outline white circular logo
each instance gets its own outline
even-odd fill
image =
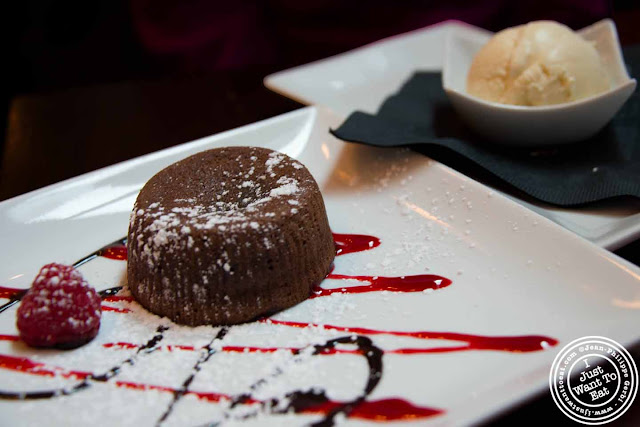
[[[583,424],[598,425],[610,422],[621,416],[632,405],[638,388],[638,372],[634,360],[623,346],[608,338],[596,336],[589,336],[575,340],[563,348],[556,357],[551,368],[549,383],[552,396],[559,409],[570,418]]]

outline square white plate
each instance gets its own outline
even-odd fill
[[[490,34],[484,30],[455,20],[446,22],[379,41],[363,47],[319,61],[273,74],[265,78],[264,83],[270,89],[304,103],[328,107],[345,118],[352,112],[358,110],[375,113],[386,97],[398,91],[403,83],[416,71],[438,71],[442,69],[445,42],[450,32],[464,30],[480,34]],[[607,249],[614,250],[640,237],[640,202],[611,203],[595,208],[569,209],[552,206],[541,202],[527,201],[511,198],[572,231]]]
[[[398,414],[426,414],[427,407],[443,411],[436,416],[413,418],[413,423],[458,424],[480,421],[546,389],[551,362],[562,345],[584,335],[603,335],[627,345],[637,341],[640,318],[640,269],[447,167],[405,149],[382,149],[343,143],[326,132],[342,119],[324,110],[306,108],[268,120],[141,157],[0,203],[1,277],[3,287],[26,288],[41,266],[52,261],[69,264],[126,235],[130,210],[137,193],[147,179],[166,165],[206,148],[234,145],[259,145],[282,151],[304,162],[321,186],[333,232],[375,235],[381,239],[380,246],[335,258],[335,274],[392,277],[431,274],[451,279],[451,285],[431,291],[406,293],[384,292],[342,293],[311,299],[272,317],[281,321],[325,324],[369,330],[303,329],[264,322],[231,327],[221,343],[223,347],[201,366],[187,392],[174,406],[163,425],[199,425],[224,419],[225,396],[250,392],[250,385],[266,378],[252,396],[265,399],[298,389],[322,388],[335,402],[347,402],[361,395],[369,371],[363,356],[345,352],[320,356],[296,355],[286,350],[274,352],[236,352],[237,348],[302,348],[340,336],[362,335],[383,351],[380,382],[366,398],[375,413],[377,401],[392,405],[405,402]],[[122,364],[120,372],[106,382],[88,380],[89,386],[67,396],[25,401],[0,399],[2,422],[11,425],[154,425],[171,404],[174,393],[190,375],[204,347],[221,329],[216,327],[185,328],[150,314],[132,301],[104,301],[101,331],[91,343],[71,351],[33,350],[16,340],[15,305],[0,314],[0,392],[30,392],[74,387],[88,371],[98,375]],[[125,263],[100,256],[79,267],[89,282],[101,291],[124,282]],[[471,349],[473,338],[461,339],[444,333],[471,334],[481,336],[540,336],[532,340],[538,351],[516,352]],[[246,420],[263,424],[305,424],[322,419],[322,414],[262,415]],[[137,348],[157,334],[158,325],[169,326],[155,351],[137,353]],[[325,288],[344,288],[367,283],[333,279],[322,282]],[[431,339],[374,332],[370,330],[405,332],[427,331]],[[255,405],[240,405],[226,414],[235,417],[256,410]],[[367,421],[365,409],[346,420],[354,425]],[[462,347],[455,351],[442,351],[444,347]]]

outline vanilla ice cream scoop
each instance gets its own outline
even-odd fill
[[[528,24],[506,29],[497,33],[475,56],[467,77],[467,92],[472,95],[490,101],[512,105],[537,106],[570,102],[606,91],[610,88],[610,81],[595,47],[564,25],[551,21],[536,21]]]

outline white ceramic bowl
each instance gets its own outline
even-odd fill
[[[493,33],[471,26],[453,28],[446,39],[442,77],[443,87],[456,110],[469,126],[490,140],[499,143],[521,146],[535,146],[561,144],[575,142],[592,136],[604,127],[613,117],[633,92],[636,86],[636,80],[629,77],[624,64],[615,25],[611,20],[605,19],[578,31],[583,38],[593,42],[603,61],[612,83],[609,91],[591,97],[568,103],[533,107],[506,105],[483,100],[466,93],[466,82],[468,71],[476,52],[492,37]]]

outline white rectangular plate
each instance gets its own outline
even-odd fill
[[[251,392],[255,402],[297,390],[324,390],[336,408],[361,396],[370,373],[365,356],[353,353],[354,345],[339,345],[337,354],[311,355],[307,350],[297,354],[286,349],[309,348],[333,338],[358,336],[382,351],[379,382],[346,419],[338,413],[337,419],[354,425],[369,421],[374,413],[385,414],[408,423],[458,424],[481,421],[545,389],[552,360],[561,346],[584,335],[603,335],[627,345],[637,340],[640,315],[640,269],[447,167],[407,150],[374,148],[340,142],[326,131],[342,119],[316,107],[305,109],[135,159],[0,203],[1,277],[3,287],[27,288],[41,266],[49,262],[71,263],[126,235],[129,213],[137,193],[148,178],[167,165],[203,149],[233,145],[257,145],[279,150],[302,161],[316,178],[324,196],[331,227],[335,233],[369,234],[380,238],[380,246],[335,258],[335,275],[403,277],[431,274],[450,279],[452,284],[433,290],[405,293],[384,291],[334,294],[311,299],[272,317],[281,322],[303,322],[337,327],[300,328],[285,324],[259,322],[231,327],[213,355],[200,366],[184,395],[177,399],[163,425],[200,425],[247,416],[247,423],[304,425],[324,418],[321,412],[273,414],[256,403],[239,405],[229,411],[227,397]],[[15,305],[0,314],[0,392],[13,393],[72,389],[89,374],[100,375],[119,365],[122,369],[107,381],[87,380],[88,386],[64,396],[24,401],[0,399],[0,415],[8,425],[155,425],[165,412],[220,327],[183,327],[148,313],[133,301],[103,301],[102,326],[97,338],[76,350],[32,350],[16,338]],[[101,291],[125,282],[125,262],[99,257],[79,267],[89,282]],[[474,348],[474,338],[454,334],[485,336],[539,336],[522,339],[537,351],[517,352]],[[323,288],[366,287],[368,282],[335,279],[323,281]],[[159,325],[168,327],[154,351],[138,353],[139,347],[155,336]]]
[[[375,113],[385,99],[399,90],[402,84],[416,71],[438,71],[442,70],[443,50],[447,34],[455,29],[470,28],[474,31],[487,32],[457,21],[447,21],[440,24],[392,37],[339,55],[298,67],[276,73],[266,77],[264,83],[270,89],[304,103],[328,107],[345,118],[352,112],[358,110]],[[516,201],[572,231],[603,247],[614,250],[640,237],[640,203],[612,203],[598,208],[570,209],[556,207],[539,202],[527,201],[512,197]]]

